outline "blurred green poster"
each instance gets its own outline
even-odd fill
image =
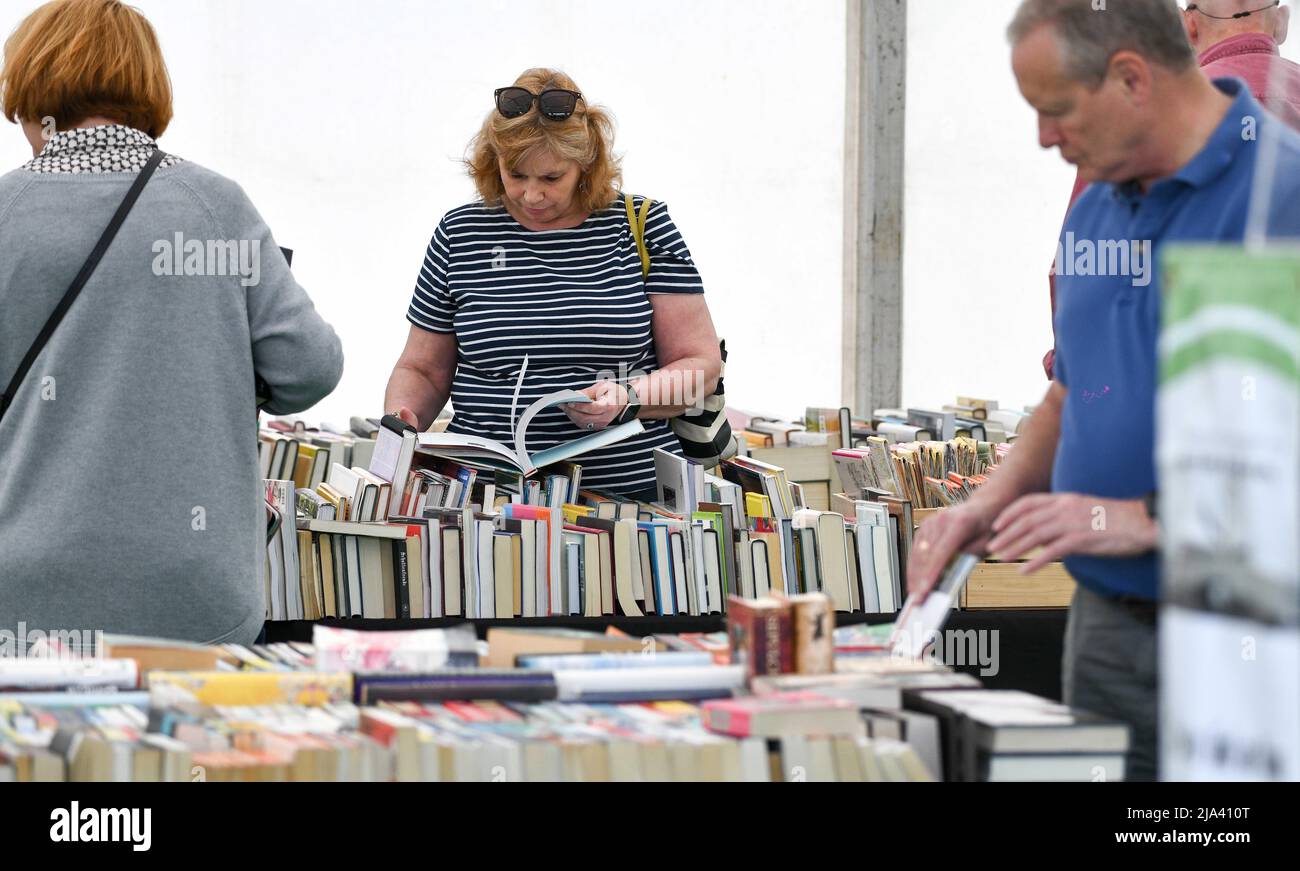
[[[1157,453],[1163,564],[1161,634],[1161,778],[1167,780],[1300,780],[1300,248],[1271,248],[1256,252],[1228,246],[1170,246],[1163,253],[1163,317],[1157,409]]]

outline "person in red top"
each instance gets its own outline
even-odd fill
[[[1201,0],[1189,4],[1184,12],[1184,25],[1193,46],[1198,52],[1200,65],[1209,79],[1235,77],[1244,80],[1252,93],[1259,101],[1293,127],[1300,131],[1300,65],[1280,57],[1279,46],[1286,40],[1290,9],[1268,0]]]
[[[1300,65],[1281,57],[1279,47],[1287,38],[1290,9],[1276,0],[1199,0],[1187,4],[1183,12],[1184,24],[1189,40],[1198,53],[1198,62],[1209,79],[1235,77],[1244,80],[1253,95],[1266,107],[1295,129],[1300,130]],[[1069,201],[1067,213],[1088,184],[1078,176]],[[1043,368],[1048,379],[1053,380],[1054,348],[1043,357]],[[1048,274],[1053,316],[1055,312],[1055,275]]]

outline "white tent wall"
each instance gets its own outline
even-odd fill
[[[614,112],[627,190],[667,202],[697,261],[716,325],[735,362],[726,382],[733,403],[791,413],[815,392],[833,404],[839,393],[844,55],[844,4],[721,0],[493,2],[374,0],[134,0],[158,30],[174,82],[176,116],[163,147],[240,181],[273,229],[279,244],[295,249],[294,272],[345,343],[346,371],[338,390],[303,417],[345,422],[350,414],[382,414],[383,387],[409,330],[404,315],[426,246],[442,213],[473,198],[473,189],[458,161],[492,105],[492,91],[531,66],[564,68],[591,99]],[[0,166],[14,167],[30,156],[18,130],[0,126]],[[3,0],[0,29],[10,30],[38,2]]]
[[[1052,344],[1048,273],[1075,172],[1055,154],[1038,149],[1036,118],[1018,94],[1004,30],[1017,5],[1014,0],[978,4],[943,0],[909,0],[904,255],[904,335],[903,402],[931,406],[954,402],[958,393],[997,399],[1017,406],[1040,399],[1048,384],[1039,361]]]
[[[1048,274],[1076,173],[1055,152],[1038,148],[1036,118],[1016,89],[1005,32],[1018,0],[909,0],[904,251],[904,325],[902,398],[907,404],[932,406],[954,401],[957,393],[997,399],[1015,407],[1040,401],[1048,385],[1040,361],[1052,344]],[[1284,43],[1283,56],[1300,61],[1300,38]]]
[[[829,0],[662,0],[650,3],[418,0],[135,0],[158,29],[174,82],[176,116],[163,147],[240,181],[285,246],[296,249],[294,272],[345,342],[346,370],[338,390],[304,417],[342,422],[352,413],[380,414],[383,387],[407,333],[404,311],[428,240],[441,214],[474,195],[458,161],[490,106],[491,92],[529,66],[559,66],[616,116],[627,189],[667,201],[701,269],[716,324],[733,357],[726,382],[732,405],[772,414],[795,415],[807,404],[839,404],[845,54],[845,6]],[[1003,31],[1015,1],[909,0],[903,400],[913,404],[949,402],[957,391],[997,397],[1014,404],[1037,401],[1046,385],[1038,361],[1051,342],[1046,274],[1072,179],[1070,167],[1037,148],[1034,119],[1014,88]],[[0,126],[0,167],[16,167],[30,155],[17,128]],[[0,15],[1,36],[39,4],[33,0],[5,0]]]

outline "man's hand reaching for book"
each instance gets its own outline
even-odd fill
[[[908,593],[923,599],[938,582],[953,557],[962,552],[968,552],[983,555],[991,532],[993,517],[985,507],[977,502],[971,502],[945,509],[932,516],[919,527],[912,543],[907,569]]]
[[[989,553],[1004,561],[1016,560],[1037,547],[1042,549],[1021,567],[1020,574],[1030,574],[1048,563],[1073,555],[1109,557],[1134,557],[1153,551],[1158,543],[1158,525],[1148,514],[1143,500],[1118,500],[1071,493],[1039,494],[1021,497],[1005,509],[993,523],[995,536],[988,544]]]
[[[628,393],[625,388],[611,381],[601,381],[579,391],[593,400],[588,404],[566,404],[561,407],[576,426],[585,431],[592,431],[602,429],[610,425],[620,414],[628,402]]]

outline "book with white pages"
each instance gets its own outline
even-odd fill
[[[770,595],[769,554],[766,541],[754,539],[749,542],[750,548],[750,555],[755,598],[762,598]]]
[[[617,600],[624,615],[636,617],[644,616],[639,603],[644,601],[644,578],[642,577],[637,526],[635,520],[618,520],[614,531],[615,559],[618,584]],[[621,582],[624,571],[627,575],[627,584]]]
[[[675,531],[670,534],[670,542],[673,548],[675,561],[679,550],[684,571],[686,600],[687,606],[685,613],[697,616],[701,614],[702,601],[698,582],[691,538],[691,531],[688,526],[679,531]]]
[[[745,499],[743,489],[738,485],[724,478],[705,473],[704,480],[707,491],[711,490],[716,491],[718,502],[732,506],[733,515],[741,528],[748,526],[744,508]]]
[[[460,561],[462,573],[463,589],[462,607],[467,618],[478,617],[480,613],[478,596],[479,580],[478,528],[472,509],[468,508],[462,510],[462,520],[460,525],[461,537],[461,548]]]
[[[901,536],[898,517],[892,514],[887,514],[888,533],[887,540],[890,556],[891,585],[890,590],[890,610],[895,611],[899,609],[904,598],[904,591],[901,584],[903,566],[900,558],[899,541]]]
[[[791,595],[799,594],[798,583],[798,568],[796,564],[793,525],[791,519],[783,519],[775,522],[776,531],[780,554],[784,587],[784,593]],[[807,510],[802,507],[798,510]],[[839,522],[843,523],[842,516]]]
[[[702,529],[704,572],[706,582],[708,614],[723,614],[724,598],[722,594],[721,573],[722,552],[717,531],[709,528]]]
[[[815,536],[802,536],[801,541],[811,543],[815,551],[813,555],[817,568],[820,581],[820,590],[831,597],[837,611],[847,612],[862,610],[861,596],[851,589],[848,562],[847,539],[843,516],[832,512],[821,512],[809,509],[797,510],[792,522],[793,528],[801,533],[807,529],[815,530]],[[804,554],[805,561],[811,555]]]
[[[475,520],[476,532],[477,560],[475,589],[477,595],[475,617],[486,618],[496,616],[494,541],[494,527],[491,520]]]
[[[563,390],[550,393],[530,405],[517,420],[513,449],[498,441],[477,436],[445,432],[420,432],[415,439],[417,451],[519,472],[526,476],[547,465],[573,459],[591,451],[617,443],[644,431],[642,423],[637,420],[595,431],[571,441],[532,453],[527,448],[528,426],[537,414],[562,404],[581,404],[593,402],[590,398],[574,390]]]
[[[577,601],[580,595],[580,588],[581,574],[584,569],[583,562],[584,558],[582,542],[571,533],[565,532],[564,537],[564,546],[565,562],[563,575],[568,591],[568,597],[570,601]]]
[[[424,558],[422,568],[422,578],[425,588],[425,617],[436,618],[443,617],[442,542],[441,529],[437,523],[430,525],[426,523],[423,537]]]
[[[858,501],[855,505],[859,536],[860,566],[863,578],[864,609],[869,613],[891,613],[897,610],[898,604],[894,594],[895,587],[893,552],[891,548],[888,506],[881,503]],[[868,589],[866,582],[867,577],[872,578],[874,589]]]
[[[737,579],[738,593],[742,598],[753,599],[757,597],[755,586],[752,549],[748,531],[742,529],[738,534],[736,549],[736,556],[738,568],[738,575]]]
[[[547,563],[544,556],[539,563],[537,545],[537,521],[529,518],[507,518],[502,521],[502,530],[509,532],[516,532],[520,535],[521,617],[539,617],[538,610],[537,582],[539,565],[544,572]],[[545,586],[545,577],[541,581]]]
[[[874,527],[867,518],[861,518],[855,523],[854,532],[857,549],[858,567],[863,599],[863,608],[865,613],[881,613],[880,606],[875,564],[873,536]]]
[[[326,483],[344,496],[349,498],[354,509],[353,515],[349,520],[356,520],[362,516],[360,512],[367,482],[364,478],[353,469],[335,462],[330,465],[330,470],[326,478]]]
[[[697,510],[700,502],[705,501],[705,480],[703,467],[698,463],[676,454],[657,448],[652,451],[655,468],[657,504],[661,505],[671,513],[686,516]]]
[[[861,592],[851,589],[846,530],[843,516],[832,512],[819,512],[817,522],[818,555],[823,585],[821,590],[832,597],[836,611],[862,611]]]
[[[407,474],[410,470],[416,441],[414,428],[390,415],[383,418],[377,432],[375,446],[368,465],[368,471],[391,485],[388,514],[396,514],[400,512]],[[400,468],[400,480],[397,473]]]
[[[889,644],[895,657],[919,660],[927,645],[938,637],[970,575],[979,561],[976,556],[962,553],[951,561],[939,581],[923,600],[914,595],[908,597],[894,625]]]
[[[487,616],[491,616],[501,619],[509,619],[523,614],[516,612],[517,599],[522,595],[515,587],[515,577],[520,564],[515,562],[516,541],[522,549],[521,535],[496,530],[492,534],[495,593],[495,612],[488,612]]]
[[[711,613],[710,606],[710,598],[705,565],[704,542],[704,522],[694,522],[688,527],[686,540],[688,557],[692,567],[692,578],[696,591],[695,599],[697,608],[696,613],[702,615]]]

